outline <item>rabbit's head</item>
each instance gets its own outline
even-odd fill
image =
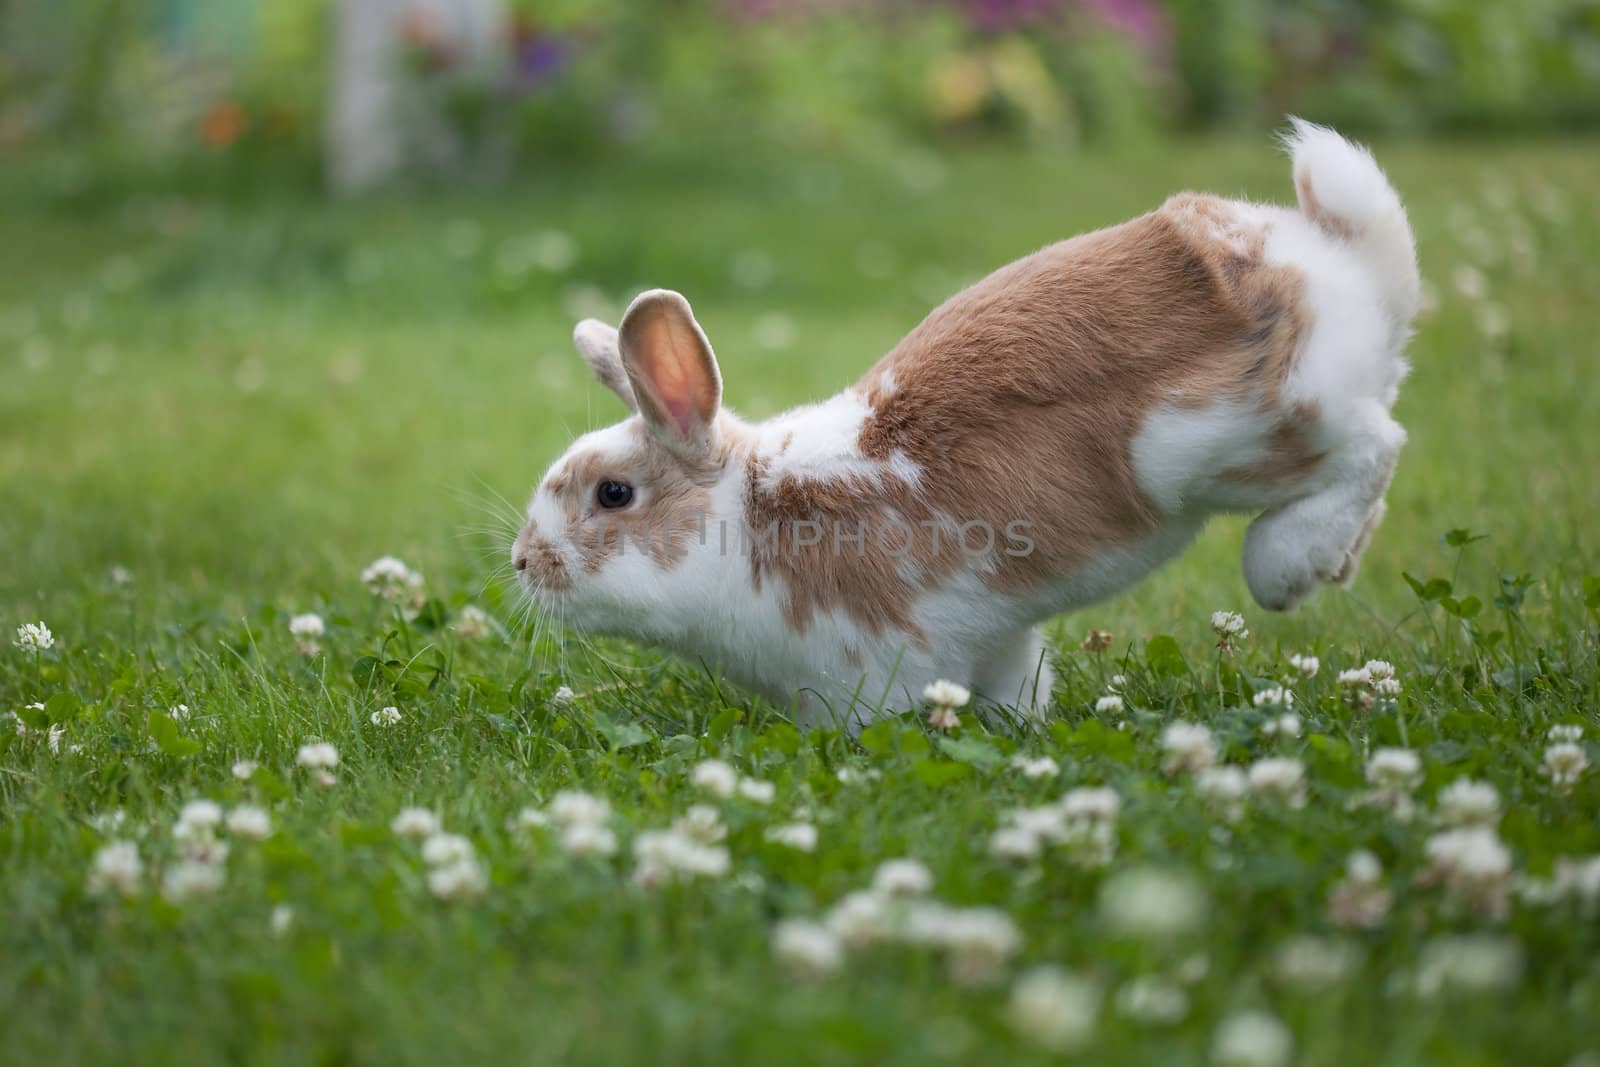
[[[512,550],[512,561],[534,601],[570,626],[677,643],[675,617],[691,618],[730,566],[719,550],[718,527],[735,517],[739,504],[733,462],[742,424],[721,408],[721,380],[715,356],[687,301],[675,291],[653,290],[639,295],[628,308],[618,330],[594,319],[578,324],[574,342],[594,373],[635,414],[616,425],[583,435],[550,467],[534,495]]]

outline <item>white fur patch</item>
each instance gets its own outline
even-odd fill
[[[1190,509],[1216,505],[1205,498],[1213,480],[1224,470],[1252,466],[1267,458],[1267,437],[1273,425],[1254,405],[1220,402],[1199,410],[1166,405],[1151,412],[1130,445],[1138,485],[1145,496],[1168,516],[1178,516]]]
[[[759,427],[758,453],[767,463],[761,485],[773,491],[786,477],[802,481],[860,481],[881,486],[886,476],[914,488],[920,481],[922,469],[903,452],[896,450],[885,463],[861,455],[858,444],[861,428],[874,410],[863,396],[851,388],[826,401],[797,408],[773,418]]]

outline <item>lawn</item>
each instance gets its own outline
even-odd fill
[[[1411,433],[1383,525],[1357,582],[1285,617],[1254,609],[1238,570],[1243,521],[1217,522],[1187,556],[1124,597],[1054,624],[1062,674],[1049,729],[1037,738],[987,732],[971,708],[951,735],[912,713],[863,734],[797,733],[778,710],[655,650],[534,630],[508,577],[505,551],[523,499],[572,435],[620,415],[569,346],[571,324],[657,284],[686,292],[720,353],[729,406],[756,417],[836,391],[961,283],[1054,238],[1128,218],[1183,187],[1287,200],[1288,166],[1264,139],[1064,155],[988,150],[867,160],[632,161],[543,176],[507,191],[399,196],[341,205],[283,192],[242,198],[86,185],[72,160],[15,166],[0,182],[0,623],[0,703],[23,727],[0,730],[0,983],[6,1062],[1041,1062],[1071,1050],[1098,1064],[1275,1063],[1285,1026],[1299,1065],[1600,1063],[1600,863],[1600,796],[1597,701],[1600,240],[1595,143],[1383,143],[1377,152],[1409,203],[1431,295],[1397,414]],[[362,569],[391,554],[425,577],[420,611],[369,593]],[[851,897],[897,856],[921,861],[932,889]],[[390,825],[404,807],[426,807],[463,838],[420,843]],[[1250,633],[1224,652],[1210,625],[1214,610],[1240,610]],[[1338,675],[1376,658],[1394,663],[1397,683],[1339,684]],[[42,619],[55,636],[44,652],[12,645],[13,629]],[[1210,760],[1256,771],[1234,800]],[[713,807],[673,838],[654,837],[697,804]],[[321,637],[291,635],[292,616],[323,617]],[[1090,627],[1115,634],[1105,652],[1079,648]],[[1278,726],[1289,683],[1300,728]],[[1288,662],[1295,652],[1321,659],[1314,677]]]

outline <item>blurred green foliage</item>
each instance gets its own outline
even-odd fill
[[[1274,124],[1292,110],[1354,130],[1568,128],[1600,122],[1600,0],[859,0],[822,4],[790,0],[505,0],[505,25],[493,57],[469,57],[424,13],[408,19],[396,52],[405,74],[411,120],[449,130],[456,172],[499,174],[556,160],[641,148],[710,159],[761,149],[870,152],[911,142],[982,137],[1066,143],[1135,138],[1173,128]],[[210,169],[233,181],[318,173],[336,0],[0,0],[0,153],[67,141],[98,148],[120,162]]]

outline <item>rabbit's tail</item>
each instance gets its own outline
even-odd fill
[[[1291,157],[1300,212],[1331,238],[1348,243],[1378,281],[1384,305],[1396,331],[1403,337],[1417,312],[1420,299],[1420,282],[1413,236],[1399,196],[1367,149],[1346,140],[1334,130],[1291,117],[1292,130],[1284,138]]]

